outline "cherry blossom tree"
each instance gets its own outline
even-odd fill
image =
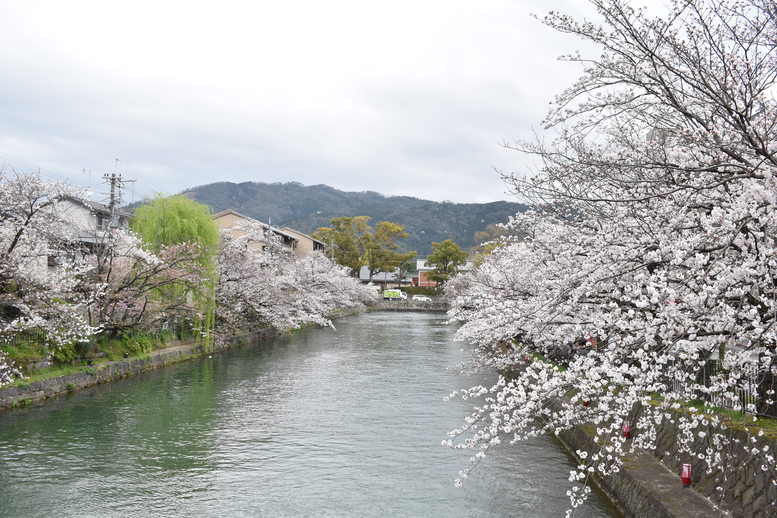
[[[472,272],[452,281],[448,289],[456,298],[451,317],[463,324],[458,335],[478,345],[476,368],[498,368],[503,374],[495,385],[461,392],[482,400],[463,427],[452,432],[448,445],[477,449],[474,465],[496,444],[593,423],[600,450],[587,453],[569,479],[577,484],[570,493],[573,507],[584,501],[590,473],[617,474],[625,454],[655,450],[656,433],[664,420],[676,418],[681,429],[680,453],[701,459],[711,474],[727,471],[742,460],[728,458],[726,433],[706,434],[703,423],[724,431],[728,423],[713,407],[725,406],[754,415],[775,409],[777,278],[777,145],[777,9],[771,0],[675,0],[666,17],[653,17],[621,0],[591,0],[602,23],[580,22],[554,12],[543,20],[553,28],[591,41],[602,49],[599,58],[567,57],[585,66],[581,79],[557,97],[545,124],[556,135],[550,142],[512,143],[508,147],[537,156],[542,166],[530,176],[504,175],[514,193],[535,208],[508,223],[522,238],[505,240]],[[777,485],[774,453],[756,446],[752,451]],[[758,403],[742,403],[741,390],[755,380]],[[626,422],[640,430],[634,439],[625,439],[621,431]],[[692,399],[705,400],[704,411],[684,407]],[[713,359],[720,368],[713,374],[705,370]]]
[[[35,174],[9,172],[0,170],[0,340],[8,340],[19,334],[32,330],[42,330],[50,346],[55,348],[67,343],[87,340],[97,329],[86,320],[84,308],[94,300],[94,290],[85,287],[81,279],[89,267],[75,259],[76,237],[73,227],[64,220],[58,200],[82,194],[66,183],[47,180]],[[47,267],[47,257],[72,257],[66,263],[52,270]]]
[[[210,267],[202,262],[200,244],[188,242],[159,247],[154,254],[144,249],[139,238],[127,230],[115,228],[105,234],[101,243],[102,253],[90,257],[93,268],[90,272],[92,282],[103,287],[95,301],[88,308],[89,323],[100,326],[101,332],[112,334],[129,329],[158,330],[163,324],[173,321],[202,319],[202,308],[190,298],[180,294],[195,291],[209,275]]]
[[[7,359],[6,354],[0,351],[0,386],[13,382],[17,377],[21,376],[21,372],[15,367],[11,361]]]
[[[50,181],[33,174],[0,171],[0,384],[7,383],[20,374],[2,351],[2,344],[17,340],[25,340],[32,336],[43,338],[48,353],[53,353],[64,346],[88,342],[94,335],[104,332],[112,333],[129,328],[155,329],[167,319],[201,317],[201,310],[179,293],[198,288],[211,269],[202,260],[201,245],[188,242],[159,247],[154,253],[145,250],[136,236],[126,229],[110,228],[101,234],[97,243],[92,243],[99,253],[86,253],[78,236],[78,227],[63,200],[84,197],[83,193],[63,182]]]
[[[338,265],[320,253],[314,252],[302,257],[296,257],[274,240],[263,226],[244,223],[240,228],[239,237],[235,237],[228,231],[222,231],[220,251],[218,259],[219,275],[217,290],[217,307],[218,327],[221,334],[241,330],[258,325],[271,326],[281,329],[295,328],[307,323],[331,325],[330,317],[338,309],[358,307],[375,296],[348,273],[347,268]]]

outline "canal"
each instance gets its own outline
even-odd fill
[[[564,516],[570,461],[552,440],[543,438],[504,447],[481,463],[460,489],[452,486],[457,472],[468,465],[469,452],[439,446],[448,431],[460,425],[473,402],[442,399],[452,391],[478,382],[449,368],[467,358],[466,348],[453,340],[454,329],[444,324],[444,314],[394,313],[366,313],[336,321],[337,329],[306,329],[295,334],[86,390],[39,405],[0,413],[0,516],[182,516],[353,517],[529,517]],[[574,517],[615,516],[614,511],[595,493],[587,504],[575,512]]]

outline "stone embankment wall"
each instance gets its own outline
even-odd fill
[[[728,462],[724,469],[707,473],[703,461],[691,454],[679,454],[680,429],[676,418],[680,415],[674,412],[672,420],[664,420],[657,433],[655,457],[649,454],[627,459],[622,470],[615,475],[597,478],[597,483],[623,513],[626,517],[701,517],[714,516],[749,517],[777,515],[777,486],[773,485],[774,473],[762,470],[763,462],[751,452],[755,446],[762,451],[765,445],[771,454],[777,447],[777,440],[766,437],[749,438],[745,431],[736,429],[715,430],[709,425],[702,428],[707,432],[705,438],[696,438],[690,451],[700,453],[706,450],[714,433],[722,433],[734,440],[726,450]],[[582,427],[560,433],[559,438],[574,457],[577,450],[592,452],[598,448],[590,434]],[[682,488],[679,476],[683,463],[692,463],[692,489]]]
[[[90,367],[83,367],[84,372],[32,382],[27,385],[0,389],[0,410],[24,405],[91,386],[131,376],[156,369],[164,366],[202,356],[198,345],[191,343],[154,351],[145,358],[137,358],[96,364]],[[261,339],[273,336],[278,332],[273,329],[263,329],[228,339],[225,343],[216,346],[213,352],[219,352],[241,344],[251,343]]]
[[[747,433],[743,428],[729,428],[722,430],[714,428],[709,424],[700,426],[694,430],[695,439],[691,445],[691,452],[697,455],[712,447],[714,434],[723,434],[729,439],[730,445],[725,449],[726,463],[723,470],[706,473],[704,462],[694,455],[686,454],[678,454],[681,432],[676,418],[673,422],[665,420],[659,429],[656,442],[656,455],[671,471],[680,474],[683,463],[690,463],[692,467],[692,484],[695,489],[713,501],[718,502],[735,517],[777,516],[777,486],[772,482],[776,479],[774,471],[764,471],[762,467],[764,463],[760,453],[754,455],[753,450],[757,448],[762,454],[767,446],[767,453],[774,456],[777,449],[777,440],[766,436],[758,436],[756,432]],[[705,431],[705,437],[699,438],[699,431]]]
[[[374,305],[370,306],[369,310],[374,311],[405,311],[428,312],[447,312],[449,308],[448,302],[432,299],[432,301],[426,302],[407,300],[382,300]]]

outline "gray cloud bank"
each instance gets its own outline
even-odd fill
[[[48,173],[86,183],[82,168],[92,171],[92,184],[101,173],[113,170],[116,156],[124,176],[136,179],[136,196],[157,192],[174,192],[215,181],[296,181],[306,184],[324,183],[343,190],[365,190],[463,202],[482,202],[509,198],[494,168],[510,171],[522,169],[525,158],[499,147],[499,141],[527,138],[538,126],[553,95],[569,84],[579,71],[555,58],[580,46],[574,39],[556,34],[529,15],[547,10],[543,1],[419,2],[294,1],[284,2],[182,2],[134,2],[119,6],[111,2],[21,2],[0,7],[4,26],[0,36],[0,162],[15,168],[33,164]],[[586,11],[584,1],[555,2],[554,8],[576,14]]]

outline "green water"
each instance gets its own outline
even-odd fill
[[[453,331],[440,315],[417,313],[374,313],[338,320],[336,329],[308,329],[299,333],[80,392],[35,406],[0,414],[0,516],[101,516],[424,517],[529,517],[562,516],[567,506],[569,460],[549,438],[505,447],[483,461],[462,488],[453,488],[453,479],[472,453],[439,446],[447,431],[461,425],[471,403],[442,400],[451,391],[479,381],[446,369],[467,358],[463,345],[452,340]],[[596,495],[575,517],[614,516],[612,509]]]

